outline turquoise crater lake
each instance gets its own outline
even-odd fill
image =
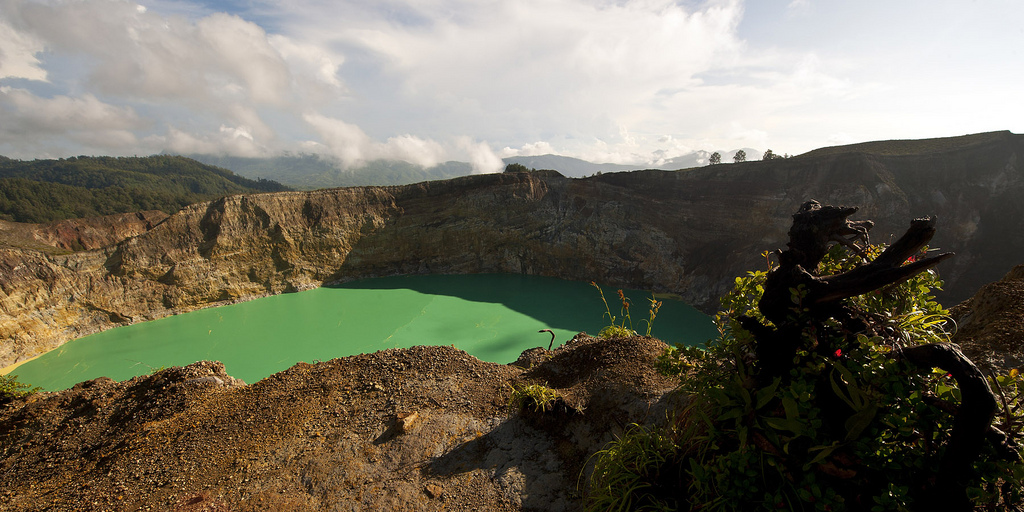
[[[451,345],[486,361],[509,364],[525,349],[549,345],[550,335],[537,330],[553,329],[556,347],[582,330],[595,335],[608,322],[597,290],[585,283],[543,277],[500,274],[402,276],[370,279],[202,310],[117,328],[74,340],[15,369],[19,381],[50,390],[67,389],[78,382],[104,376],[121,381],[163,367],[186,365],[199,360],[222,360],[230,375],[251,383],[303,361],[309,362],[416,345]],[[699,344],[716,335],[712,319],[680,301],[665,300],[650,334],[670,343]],[[625,290],[632,303],[633,328],[642,333],[646,330],[649,292]],[[614,288],[603,288],[613,314],[619,316],[619,305]]]

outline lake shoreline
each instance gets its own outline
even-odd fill
[[[12,373],[17,368],[24,364],[32,361],[56,349],[56,348],[36,355],[32,357],[12,364],[0,369],[0,375],[8,375]]]
[[[220,361],[233,376],[252,383],[302,362],[324,361],[356,354],[417,345],[453,346],[486,361],[505,364],[515,361],[524,350],[540,346],[552,348],[581,332],[599,332],[613,316],[616,323],[645,332],[651,292],[625,289],[626,296],[632,297],[633,321],[625,319],[627,312],[611,287],[605,290],[609,308],[590,284],[549,277],[506,274],[396,276],[353,281],[296,293],[276,295],[117,327],[68,342],[59,351],[40,354],[18,370],[20,381],[51,391],[69,388],[80,382],[106,376],[119,382],[166,367],[183,366],[199,361]],[[713,336],[715,332],[711,318],[682,302],[666,299],[650,334],[671,343],[697,344]],[[553,340],[541,329],[551,329],[557,338]]]

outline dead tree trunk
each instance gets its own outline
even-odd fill
[[[845,332],[853,334],[864,331],[867,326],[843,304],[843,300],[901,282],[934,266],[954,254],[946,253],[905,264],[910,256],[917,254],[935,234],[935,218],[915,219],[905,234],[875,259],[851,271],[837,275],[819,276],[814,272],[831,246],[838,243],[863,256],[868,240],[868,232],[873,225],[872,221],[852,221],[847,218],[858,209],[820,205],[817,201],[809,201],[795,214],[787,250],[778,252],[780,266],[768,275],[758,310],[776,327],[767,327],[750,318],[741,319],[742,325],[754,334],[759,379],[764,382],[789,373],[803,333],[810,327],[820,329],[829,318],[841,323]],[[972,510],[966,492],[972,464],[978,457],[997,407],[996,401],[987,381],[975,365],[955,345],[943,343],[914,346],[902,351],[901,358],[924,372],[937,367],[952,374],[962,392],[961,406],[955,415],[954,425],[938,479],[921,495],[944,510]],[[819,337],[818,352],[829,353],[834,349],[826,344],[827,337]],[[801,310],[799,315],[794,314],[794,305]]]

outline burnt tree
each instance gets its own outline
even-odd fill
[[[758,309],[775,327],[767,327],[751,317],[740,318],[741,325],[755,336],[756,377],[762,386],[777,378],[786,378],[794,364],[794,357],[809,332],[818,333],[811,349],[825,355],[834,350],[828,339],[853,340],[857,333],[886,337],[886,332],[878,332],[870,319],[844,304],[845,299],[897,284],[931,268],[954,255],[950,252],[907,262],[925,247],[935,234],[935,218],[914,219],[905,234],[876,258],[850,271],[836,275],[816,276],[815,270],[833,244],[839,244],[864,257],[872,222],[848,220],[858,208],[823,206],[815,201],[807,201],[794,216],[787,249],[777,252],[779,267],[769,273]],[[899,347],[897,357],[923,372],[930,372],[934,366],[948,372],[956,381],[962,393],[961,405],[955,413],[950,439],[938,473],[939,477],[920,493],[925,507],[939,505],[941,510],[972,510],[966,494],[972,464],[979,455],[986,436],[1006,446],[1007,440],[990,424],[997,410],[997,402],[985,378],[976,366],[951,342]],[[800,314],[794,314],[794,294],[799,298]],[[1014,457],[1017,452],[1007,447],[1005,456]]]

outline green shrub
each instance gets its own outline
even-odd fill
[[[860,335],[842,332],[842,324],[825,325],[833,334],[804,330],[791,373],[760,384],[755,377],[754,337],[740,326],[738,319],[743,314],[769,325],[757,309],[768,271],[755,271],[737,279],[733,290],[722,299],[724,310],[715,317],[720,334],[703,349],[680,347],[669,350],[657,363],[662,372],[680,376],[682,390],[690,395],[690,406],[675,424],[643,434],[655,440],[630,439],[629,443],[645,447],[641,456],[613,445],[599,454],[590,486],[589,510],[607,510],[609,503],[652,510],[672,508],[714,511],[753,510],[868,511],[917,510],[922,498],[919,491],[936,478],[960,399],[957,383],[943,371],[921,374],[897,357],[902,346],[948,340],[946,313],[930,293],[942,285],[934,271],[923,272],[902,283],[849,299],[847,304],[869,327]],[[996,456],[997,448],[987,441],[986,452],[976,463],[967,494],[981,510],[1003,510],[1021,506],[1024,463]],[[1003,407],[994,424],[1018,441],[1024,429],[1024,384],[1018,371],[992,380]],[[676,466],[675,483],[687,488],[686,507],[651,483],[651,468],[663,463],[645,461],[665,461]],[[862,260],[837,245],[822,262],[817,275],[835,274],[856,267]],[[802,290],[792,289],[793,315],[803,315]],[[815,349],[821,336],[827,336],[835,353],[822,354]],[[868,257],[878,255],[883,248],[873,246]],[[615,482],[646,482],[642,485],[619,485]],[[678,429],[680,422],[701,427]],[[626,437],[642,435],[630,430]]]
[[[590,285],[596,288],[604,305],[606,310],[603,316],[609,318],[610,324],[604,328],[598,333],[598,337],[606,338],[635,336],[637,333],[632,327],[631,317],[629,313],[630,301],[620,288],[617,293],[622,304],[620,311],[622,319],[620,324],[616,324],[617,317],[611,314],[609,306],[601,288],[596,282],[591,281]],[[630,327],[625,327],[628,320]]]
[[[524,165],[519,163],[511,163],[506,166],[504,173],[524,172],[528,172],[536,170],[534,169],[528,168]]]
[[[595,455],[595,463],[590,481],[587,504],[589,510],[640,510],[667,511],[685,509],[679,496],[681,477],[678,461],[681,449],[675,436],[669,431],[631,424],[623,434]]]
[[[637,336],[638,332],[634,330],[630,313],[630,309],[632,302],[624,293],[622,289],[616,291],[621,304],[620,313],[621,318],[620,323],[616,324],[617,317],[611,314],[610,308],[600,286],[592,280],[590,285],[596,288],[605,307],[602,318],[607,317],[611,323],[598,333],[598,337],[605,338]],[[645,335],[650,336],[654,321],[663,303],[652,296],[649,300],[649,317],[640,321],[647,323]]]
[[[0,375],[0,404],[9,403],[11,400],[42,390],[38,387],[33,387],[28,384],[17,381],[17,375],[9,375]]]
[[[537,413],[550,411],[559,395],[554,390],[542,385],[532,384],[524,386],[514,385],[512,389],[512,393],[509,400],[509,407],[514,410],[519,411],[531,411]]]

